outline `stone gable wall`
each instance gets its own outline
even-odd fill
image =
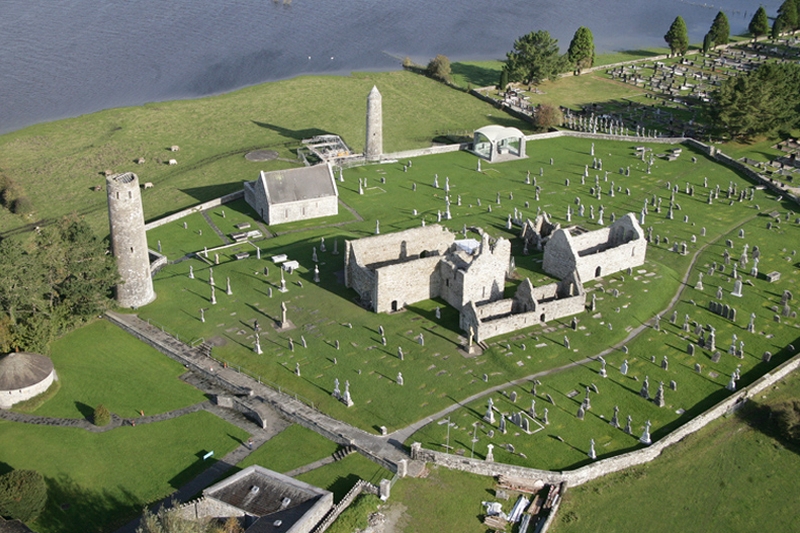
[[[392,302],[397,301],[397,310],[407,305],[439,296],[442,281],[438,273],[438,267],[441,257],[437,256],[433,256],[382,267],[375,270],[376,278],[376,286],[374,306],[376,312],[392,312]]]
[[[418,256],[424,251],[430,252],[436,251],[441,255],[451,246],[455,239],[454,235],[438,224],[414,229],[363,238],[349,242],[355,254],[355,259],[362,265],[366,266],[376,263],[399,260],[404,257]]]

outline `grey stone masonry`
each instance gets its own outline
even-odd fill
[[[116,298],[121,307],[134,308],[142,306],[154,300],[156,296],[153,288],[141,197],[138,177],[133,173],[129,173],[111,175],[106,178],[111,244],[111,248],[116,260],[121,280],[116,289]]]
[[[574,235],[567,229],[560,229],[553,234],[545,247],[543,263],[543,270],[561,280],[577,269],[580,280],[584,282],[629,268],[644,264],[647,244],[642,229],[631,212],[618,219],[607,228]]]
[[[373,87],[368,96],[367,102],[366,129],[365,156],[367,160],[377,160],[381,158],[383,148],[382,141],[382,97],[376,86]]]

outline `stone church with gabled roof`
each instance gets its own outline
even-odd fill
[[[245,200],[268,225],[278,224],[329,216],[338,215],[338,192],[330,163],[320,165],[268,172],[261,171],[258,179],[244,184]]]

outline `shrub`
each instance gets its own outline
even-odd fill
[[[440,54],[438,55],[430,61],[426,69],[426,73],[433,78],[445,82],[450,82],[451,78],[451,65],[448,57]]]
[[[15,214],[22,215],[30,214],[33,210],[33,205],[31,201],[27,196],[21,195],[14,200],[9,209]]]
[[[545,130],[559,126],[563,121],[563,115],[559,108],[546,104],[542,104],[537,107],[535,118],[535,122],[538,127]]]
[[[44,509],[47,498],[47,488],[43,475],[33,470],[14,470],[0,477],[0,515],[14,519],[18,519],[24,522],[28,522],[36,519]]]
[[[111,415],[109,411],[103,404],[99,404],[95,409],[93,415],[93,423],[97,426],[105,426],[109,424],[111,420]]]
[[[403,60],[402,65],[404,69],[409,69],[411,68],[415,65],[409,56],[405,56]]]

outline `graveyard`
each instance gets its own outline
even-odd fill
[[[797,281],[797,225],[795,208],[685,145],[677,153],[671,145],[562,138],[528,142],[528,159],[477,167],[477,157],[461,152],[345,169],[337,177],[340,200],[347,206],[335,217],[264,227],[243,200],[225,204],[147,232],[151,249],[159,247],[172,263],[155,276],[156,301],[138,310],[139,315],[192,345],[209,345],[214,358],[339,419],[373,433],[396,431],[469,399],[466,405],[405,437],[430,449],[484,458],[491,443],[495,461],[547,469],[571,468],[590,461],[590,440],[598,458],[638,447],[647,421],[654,441],[731,393],[726,387],[741,387],[794,354],[784,348],[799,336],[792,301],[780,302]],[[542,253],[522,248],[519,223],[543,210],[560,224],[598,230],[601,205],[606,223],[632,212],[650,237],[644,266],[584,283],[593,310],[533,327],[488,340],[482,355],[463,354],[467,334],[458,328],[458,313],[441,300],[423,300],[398,313],[373,313],[356,304],[357,294],[343,285],[344,241],[437,223],[458,234],[476,235],[471,228],[480,227],[493,238],[510,238],[515,269],[504,290],[508,296],[527,277],[536,286],[554,281],[542,271]],[[225,241],[244,221],[271,238],[229,245]],[[522,411],[529,420],[500,427],[501,415]],[[353,405],[348,407],[333,396],[337,380],[342,390],[348,385]],[[299,264],[289,273],[271,258],[282,255]],[[703,348],[698,341],[715,328],[715,349]],[[488,398],[492,399],[497,417],[492,425],[485,420]],[[605,350],[605,378],[597,356]],[[771,272],[780,272],[780,280],[767,281]],[[586,209],[579,215],[577,198]],[[237,261],[240,251],[250,256]]]

